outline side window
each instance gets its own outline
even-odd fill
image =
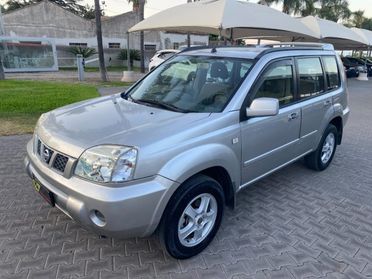
[[[325,56],[324,58],[323,56],[323,61],[326,74],[327,82],[327,90],[332,90],[338,88],[340,85],[340,80],[338,72],[338,68],[335,56]]]
[[[252,65],[252,63],[243,63],[245,62],[241,63],[240,68],[240,72],[239,74],[240,78],[246,77],[245,76],[251,67]]]
[[[284,62],[279,62],[275,63],[268,68],[261,77],[260,85],[255,95],[254,99],[263,97],[274,98],[278,99],[280,106],[286,105],[294,101],[293,73],[293,69],[292,65],[283,63]]]
[[[299,77],[299,93],[300,99],[308,98],[309,97],[318,95],[324,92],[324,77],[322,68],[320,58],[298,58],[297,61]]]

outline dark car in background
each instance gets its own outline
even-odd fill
[[[359,76],[359,72],[364,70],[363,66],[361,66],[357,63],[351,61],[347,58],[345,57],[341,57],[345,71],[346,76],[349,78],[357,77]]]
[[[367,68],[367,70],[368,76],[372,76],[372,62],[367,59],[368,60],[366,60],[362,58],[350,57],[346,57],[347,59],[353,63],[358,64],[360,66],[364,67],[364,71],[366,66]]]

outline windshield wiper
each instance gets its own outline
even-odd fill
[[[154,105],[154,106],[165,109],[177,112],[187,113],[188,112],[192,112],[192,111],[180,108],[168,103],[162,102],[157,100],[149,99],[136,99],[132,98],[133,102],[137,102],[138,103]]]

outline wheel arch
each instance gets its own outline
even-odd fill
[[[337,144],[340,145],[342,141],[343,131],[343,121],[341,116],[337,116],[331,120],[330,123],[330,124],[334,125],[337,129],[338,133],[337,138]]]

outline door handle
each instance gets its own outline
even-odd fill
[[[288,115],[288,120],[290,121],[298,118],[299,116],[300,115],[296,112],[294,112]]]
[[[332,104],[331,101],[332,100],[325,100],[327,101],[323,101],[325,102],[323,103],[325,107],[330,106]]]

